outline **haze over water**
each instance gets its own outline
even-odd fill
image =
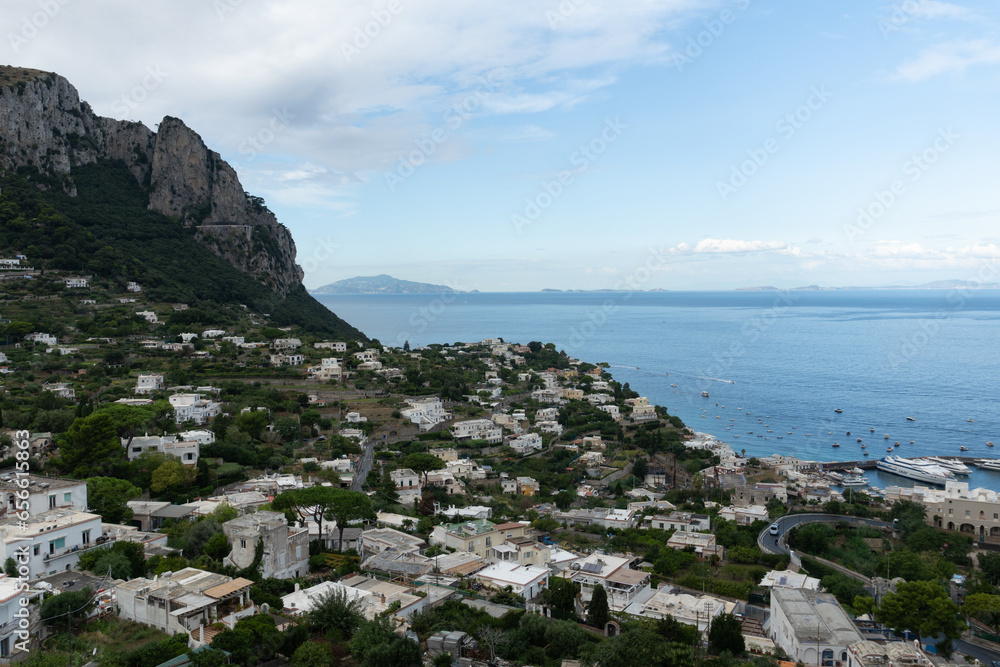
[[[602,293],[481,293],[446,295],[325,295],[319,300],[367,334],[388,345],[469,342],[497,336],[512,342],[549,341],[585,362],[609,362],[614,377],[682,418],[693,430],[707,432],[751,455],[779,453],[820,461],[862,460],[861,437],[872,460],[887,455],[886,448],[899,440],[895,453],[902,456],[953,455],[1000,457],[1000,415],[996,414],[1000,367],[1000,290],[854,290],[850,291]],[[975,470],[969,485],[1000,489],[1000,473]],[[906,479],[869,472],[874,485],[913,485]]]

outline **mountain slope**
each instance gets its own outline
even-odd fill
[[[108,244],[104,255],[121,257],[112,270],[140,269],[153,276],[161,265],[178,269],[162,273],[164,291],[190,292],[218,302],[232,291],[246,300],[274,304],[269,313],[303,313],[314,329],[363,336],[327,310],[305,291],[292,236],[260,199],[245,193],[234,170],[179,119],[166,117],[154,132],[140,123],[98,117],[64,77],[36,70],[0,66],[0,170],[26,178],[44,191],[44,203],[93,235]],[[52,250],[51,257],[40,257],[41,267],[59,268],[59,262],[81,271],[73,257],[89,249],[86,270],[111,270],[111,266],[89,267],[99,252],[76,236],[77,229],[71,224],[65,226],[77,243],[41,243]],[[155,258],[143,250],[154,245],[161,250]],[[20,243],[8,233],[5,238],[13,250]],[[212,279],[204,279],[202,267],[211,271]],[[106,228],[108,216],[120,223]],[[233,273],[222,272],[221,263],[233,268]]]
[[[313,294],[398,294],[449,293],[457,291],[449,287],[425,283],[415,282],[397,279],[385,274],[374,276],[361,276],[342,280],[309,291]]]

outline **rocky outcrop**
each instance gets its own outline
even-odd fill
[[[300,284],[304,273],[295,262],[296,249],[290,233],[258,199],[246,194],[234,169],[215,152],[208,149],[200,137],[177,118],[165,117],[155,133],[140,123],[97,116],[65,77],[36,70],[0,66],[0,168],[12,170],[29,166],[60,180],[64,191],[75,195],[72,169],[104,159],[122,160],[136,179],[148,190],[149,208],[176,219],[181,224],[199,226],[196,238],[239,270],[254,276],[283,296]]]

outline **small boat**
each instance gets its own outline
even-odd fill
[[[851,435],[851,431],[847,431],[846,434],[848,436],[850,436]]]
[[[967,447],[963,445],[964,446],[960,446],[960,451],[968,451],[968,449]]]
[[[867,456],[870,454],[866,451],[864,451],[863,454],[863,456]]]
[[[864,449],[866,448],[866,444],[862,443],[861,448]]]
[[[870,432],[874,433],[875,431],[875,430],[872,426],[870,429]]]
[[[992,441],[987,441],[986,444],[989,447],[993,447],[994,445]]]
[[[892,452],[894,451],[892,447],[889,447],[885,450],[888,452]]]
[[[783,439],[783,436],[777,436],[777,439]]]
[[[672,384],[669,386],[676,388],[677,386],[676,384]]]
[[[975,420],[971,419],[968,419],[967,422],[970,423],[975,423]]]
[[[833,411],[838,414],[842,414],[843,412],[843,410],[838,408]]]
[[[840,446],[840,444],[838,443],[833,443],[832,447],[837,448],[841,447]]]
[[[701,394],[702,397],[708,398],[709,396],[709,392],[707,391],[702,391]]]
[[[894,442],[894,447],[899,447],[901,443],[897,442],[895,444]]]
[[[915,418],[913,417],[909,417],[909,416],[905,418],[907,419],[905,420],[910,421],[915,421]]]
[[[861,438],[858,438],[857,441],[859,443],[863,442]]]
[[[910,444],[914,444],[914,440],[910,440],[909,443]]]
[[[884,437],[885,440],[889,440],[889,435],[887,434],[885,434]]]

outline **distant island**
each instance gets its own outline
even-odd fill
[[[402,280],[393,277],[385,274],[374,276],[360,276],[341,280],[309,291],[312,295],[335,294],[415,294],[438,293],[453,293],[458,291],[446,286]]]
[[[758,286],[737,288],[733,291],[828,291],[851,290],[908,290],[931,289],[1000,289],[1000,283],[983,283],[965,280],[940,280],[919,285],[859,286],[824,287],[813,285],[790,288],[780,288],[772,286]]]

